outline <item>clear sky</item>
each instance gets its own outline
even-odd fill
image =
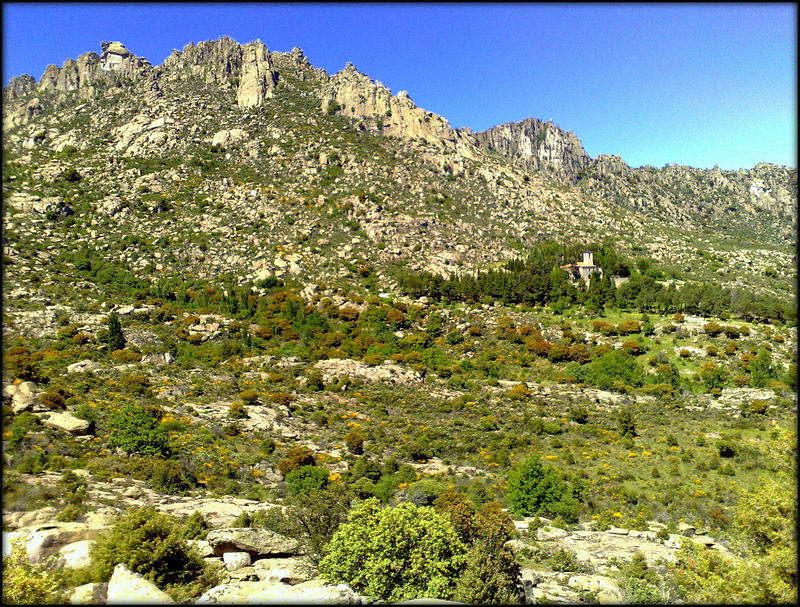
[[[351,61],[357,69],[396,93],[405,89],[417,105],[445,117],[452,126],[480,130],[529,117],[550,121],[578,135],[589,155],[618,154],[631,166],[675,164],[728,169],[749,168],[761,161],[797,167],[797,7],[795,3],[707,4],[513,4],[121,3],[10,3],[3,3],[3,84],[24,72],[39,80],[46,67],[91,51],[100,53],[100,41],[120,41],[133,53],[158,66],[175,48],[227,35],[242,44],[259,38],[271,51],[287,52],[299,46],[313,65],[334,74]]]

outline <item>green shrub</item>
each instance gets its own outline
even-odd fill
[[[328,470],[314,465],[305,465],[297,469],[290,471],[285,477],[288,492],[295,495],[300,494],[308,494],[315,490],[323,489],[328,485],[329,474]]]
[[[735,456],[736,452],[736,447],[733,442],[728,439],[723,438],[717,443],[717,447],[718,451],[720,457],[725,458],[731,458]]]
[[[246,419],[248,415],[246,408],[243,402],[236,401],[230,404],[228,412],[228,417],[231,419]]]
[[[571,420],[579,424],[583,424],[587,423],[589,415],[588,410],[584,406],[581,406],[570,409],[569,415]]]
[[[627,604],[664,604],[664,598],[658,587],[651,583],[642,579],[633,577],[629,577],[624,579],[620,587],[624,594]]]
[[[38,366],[32,358],[32,354],[28,348],[23,346],[14,346],[8,350],[4,357],[4,367],[6,372],[12,377],[25,381],[41,382],[42,378],[41,372]]]
[[[283,392],[276,392],[270,394],[270,399],[275,403],[282,406],[288,406],[292,400],[292,396],[290,394]]]
[[[555,435],[560,434],[562,430],[559,424],[555,422],[546,422],[543,427],[544,432],[551,435]]]
[[[196,581],[203,576],[205,567],[201,557],[186,541],[181,533],[182,527],[169,515],[157,512],[154,508],[135,509],[118,517],[107,534],[99,539],[91,552],[92,567],[101,581],[109,580],[117,564],[123,563],[133,571],[142,575],[162,589],[171,585],[185,585]]]
[[[403,501],[407,501],[413,503],[418,506],[427,506],[432,505],[437,498],[445,491],[446,487],[439,481],[429,478],[424,478],[411,484],[405,491]]]
[[[558,572],[576,572],[580,573],[589,571],[587,567],[578,560],[576,556],[572,551],[558,547],[553,553],[549,560],[550,565],[552,570]]]
[[[321,372],[318,370],[314,370],[309,373],[306,384],[312,391],[320,391],[324,389],[324,381]]]
[[[57,410],[65,408],[65,399],[66,395],[63,390],[51,390],[39,396],[39,402],[49,410]]]
[[[633,320],[632,319],[623,322],[617,327],[618,333],[625,335],[639,333],[641,332],[641,325],[639,321]]]
[[[259,398],[261,394],[257,391],[252,389],[248,389],[239,393],[239,396],[245,406],[251,406],[255,404]]]
[[[633,437],[637,436],[635,418],[634,414],[628,409],[621,409],[618,413],[617,418],[617,422],[619,434],[624,437],[627,436]]]
[[[509,390],[508,395],[510,399],[519,401],[529,396],[530,390],[526,383],[519,383],[514,386]]]
[[[429,506],[417,507],[410,503],[402,503],[392,508],[381,508],[377,499],[371,498],[353,508],[347,521],[340,526],[328,545],[328,554],[320,561],[319,569],[324,578],[334,583],[346,583],[359,593],[373,596],[388,602],[397,602],[418,598],[435,598],[448,600],[452,598],[459,574],[465,563],[466,547],[459,539],[451,523]]]
[[[202,513],[196,510],[195,509],[183,525],[183,536],[187,539],[205,540],[207,534],[209,525]]]
[[[62,582],[52,568],[49,563],[35,564],[29,562],[25,541],[21,538],[13,538],[11,542],[11,551],[9,555],[3,557],[2,568],[2,601],[4,605],[15,604],[62,604],[66,602]]]
[[[549,512],[554,504],[560,500],[564,492],[565,487],[559,474],[555,469],[541,465],[538,456],[530,456],[509,475],[506,490],[506,498],[510,511],[517,515],[528,516]]]
[[[159,419],[152,415],[143,407],[132,403],[127,403],[119,410],[109,416],[109,433],[107,437],[108,446],[112,449],[119,448],[127,454],[151,455],[167,457],[170,453],[166,432],[162,426]]]

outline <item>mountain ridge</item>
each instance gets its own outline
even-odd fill
[[[653,218],[676,231],[698,227],[734,240],[743,236],[754,243],[784,246],[796,236],[796,170],[763,163],[747,171],[704,170],[678,166],[630,168],[619,156],[588,157],[577,135],[534,118],[508,123],[475,134],[470,129],[453,129],[444,118],[416,106],[404,90],[397,95],[350,64],[332,76],[311,64],[298,47],[289,53],[271,52],[258,40],[242,45],[228,37],[188,44],[155,67],[117,42],[101,44],[101,54],[90,52],[47,68],[39,84],[29,75],[16,76],[3,91],[3,122],[6,147],[24,158],[48,149],[58,155],[91,156],[104,149],[110,164],[92,160],[97,177],[116,163],[156,158],[166,153],[196,159],[159,178],[162,195],[186,188],[187,179],[202,179],[208,150],[223,150],[227,162],[239,172],[264,175],[290,169],[286,179],[271,177],[275,184],[255,195],[266,202],[289,197],[307,204],[311,198],[350,205],[361,215],[423,204],[422,214],[439,213],[439,222],[415,218],[437,233],[446,224],[458,234],[465,230],[464,214],[494,216],[501,230],[529,244],[541,235],[574,234],[567,238],[588,238],[591,233],[637,233],[651,228]],[[432,235],[430,243],[436,250],[411,267],[449,273],[494,262],[517,255],[519,250],[498,239],[480,255],[455,254],[444,238]],[[40,175],[55,177],[75,160],[54,157]],[[375,153],[364,155],[341,142],[371,137]],[[122,196],[130,206],[143,198],[141,182],[156,176],[139,175],[134,188]],[[330,140],[327,125],[341,119],[354,130]],[[233,196],[245,202],[256,189],[244,185]],[[215,191],[221,186],[206,182],[194,196]],[[658,259],[666,250],[656,243],[647,250]],[[374,260],[391,259],[384,251],[372,251]],[[365,196],[395,201],[395,205],[379,204]],[[371,239],[386,230],[382,228],[365,232]],[[384,173],[393,177],[381,184],[374,178]],[[299,114],[281,110],[281,104],[294,108]],[[303,234],[313,233],[313,223],[305,226]],[[96,178],[86,173],[86,186]],[[139,98],[138,110],[128,102]],[[317,141],[306,137],[317,130]],[[121,182],[118,192],[130,189]]]

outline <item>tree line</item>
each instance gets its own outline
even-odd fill
[[[426,271],[402,271],[396,277],[399,287],[411,298],[427,297],[438,302],[485,303],[496,300],[506,304],[530,306],[548,306],[558,313],[572,306],[582,306],[589,312],[600,313],[606,309],[637,309],[643,313],[671,314],[676,313],[723,317],[734,316],[744,320],[796,322],[796,310],[792,303],[740,289],[707,282],[687,282],[680,286],[666,280],[664,272],[653,266],[650,259],[639,259],[636,263],[618,254],[608,245],[573,246],[568,248],[551,241],[536,245],[525,259],[509,260],[501,268],[447,277]],[[592,274],[588,283],[571,274],[571,268],[561,268],[576,260],[583,249],[593,251],[595,264],[603,270]],[[615,277],[625,277],[626,281],[617,286]]]

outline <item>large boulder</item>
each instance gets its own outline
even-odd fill
[[[162,366],[172,364],[176,362],[176,358],[169,352],[162,353],[155,353],[142,357],[141,362],[143,364],[149,364],[158,366]]]
[[[94,424],[93,422],[78,418],[67,412],[57,412],[50,415],[47,419],[43,419],[42,423],[68,433],[74,436],[83,436],[93,434],[94,430]]]
[[[82,360],[68,365],[66,369],[68,373],[81,373],[90,372],[100,368],[101,364],[95,361],[89,360]]]
[[[209,590],[198,599],[195,604],[240,604],[285,605],[291,604],[304,605],[348,604],[361,604],[367,602],[346,584],[330,585],[319,579],[315,579],[310,581],[292,586],[286,584],[269,582],[242,582],[220,585]]]
[[[3,389],[3,395],[12,398],[11,406],[14,414],[16,414],[33,409],[39,402],[38,396],[39,392],[37,384],[31,381],[27,381],[17,384],[10,384]]]
[[[242,129],[232,129],[228,130],[222,130],[215,133],[212,139],[212,147],[215,147],[225,149],[230,146],[245,140],[249,139],[249,133]]]
[[[80,568],[91,564],[90,552],[92,548],[96,543],[94,540],[82,540],[70,543],[62,547],[58,552],[59,556],[63,559],[64,566],[70,568]]]
[[[222,555],[225,568],[229,571],[235,571],[251,565],[251,558],[249,553],[245,552],[227,552]]]
[[[28,560],[33,563],[40,563],[59,552],[62,547],[72,543],[96,538],[101,529],[91,528],[84,523],[70,522],[60,522],[23,528],[12,532],[3,534],[3,553],[7,553],[10,543],[14,537],[21,537],[27,550]]]
[[[246,552],[252,557],[262,557],[297,554],[299,549],[298,541],[268,530],[249,528],[228,528],[213,530],[208,533],[206,540],[216,555],[221,556],[228,552]]]
[[[108,583],[107,604],[174,604],[175,602],[170,596],[161,590],[152,582],[148,580],[141,575],[132,571],[125,565],[121,563],[115,567],[112,577]]]

